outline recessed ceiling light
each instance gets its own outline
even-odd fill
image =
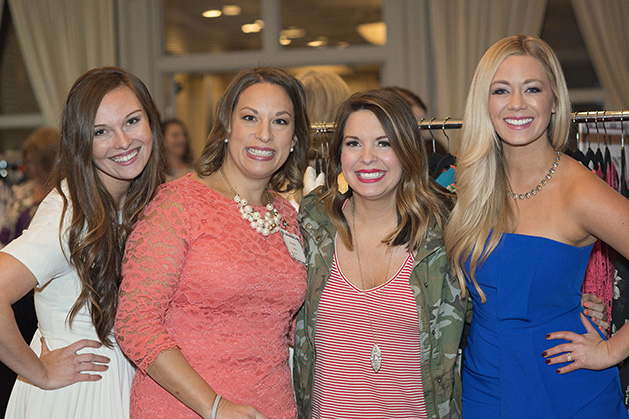
[[[241,12],[241,7],[237,5],[224,5],[222,9],[223,13],[227,16],[236,16],[240,14]]]
[[[263,21],[261,20],[257,20],[253,23],[249,24],[245,24],[241,26],[241,29],[243,33],[256,33],[260,32],[264,25]]]
[[[219,10],[213,9],[211,10],[206,10],[206,11],[202,13],[202,16],[206,18],[214,18],[218,17],[222,15],[222,12]]]

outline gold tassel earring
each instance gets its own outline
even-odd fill
[[[345,194],[349,189],[349,186],[342,172],[338,175],[337,180],[337,186],[338,190],[341,194]]]

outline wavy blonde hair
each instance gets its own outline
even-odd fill
[[[515,215],[510,206],[506,191],[508,187],[503,157],[502,143],[493,126],[489,111],[489,97],[492,80],[498,68],[507,57],[514,55],[527,55],[537,59],[545,69],[555,100],[555,114],[551,115],[547,133],[550,144],[556,149],[563,150],[567,143],[571,120],[571,108],[568,91],[561,65],[552,49],[543,40],[532,36],[518,35],[502,39],[489,48],[479,62],[472,81],[465,108],[456,176],[457,202],[446,227],[445,238],[447,254],[464,291],[466,281],[465,264],[469,262],[469,278],[484,302],[486,298],[475,278],[475,270],[481,266],[497,245],[503,233],[515,230]]]

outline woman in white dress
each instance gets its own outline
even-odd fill
[[[0,252],[0,360],[19,374],[5,416],[10,419],[33,418],[93,418],[114,419],[128,417],[130,386],[135,369],[121,352],[112,334],[120,276],[120,269],[124,243],[140,211],[150,199],[163,178],[163,142],[157,110],[145,85],[135,76],[121,69],[109,67],[90,70],[78,79],[70,90],[63,115],[61,147],[54,176],[55,188],[42,202],[29,228]],[[29,347],[20,334],[10,305],[34,288],[38,329]]]

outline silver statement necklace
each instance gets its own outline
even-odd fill
[[[374,343],[370,355],[370,361],[372,369],[377,373],[380,369],[382,365],[382,352],[378,345],[378,340],[380,321],[381,317],[384,288],[380,291],[380,297],[378,315],[378,321],[375,332],[371,318],[368,301],[366,293],[364,280],[363,277],[363,273],[357,240],[356,241],[356,252],[358,263],[363,295],[368,317],[371,332]],[[354,238],[356,236],[354,204],[352,201],[352,227],[354,231]],[[392,252],[389,248],[389,258],[386,271],[385,272],[385,280],[388,276],[388,273],[392,257]]]
[[[507,196],[515,200],[520,199],[518,200],[528,199],[537,194],[548,182],[552,177],[555,172],[555,170],[558,166],[562,152],[555,150],[555,156],[553,164],[548,173],[536,187],[529,192],[522,194],[518,194],[513,192],[509,189],[507,189]]]
[[[245,199],[241,198],[224,173],[222,167],[220,167],[219,172],[227,184],[230,189],[235,195],[233,199],[237,205],[243,219],[250,222],[251,227],[259,233],[265,236],[267,236],[280,230],[280,225],[287,224],[280,215],[278,211],[273,206],[268,191],[265,190],[265,194],[267,201],[266,207],[267,211],[266,215],[264,217],[250,205],[248,203]]]

